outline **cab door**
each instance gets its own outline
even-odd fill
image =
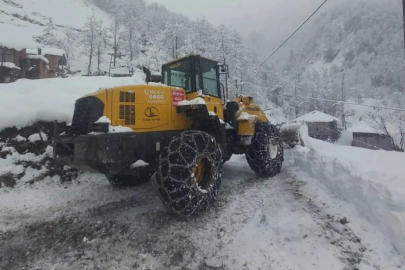
[[[197,89],[201,89],[209,112],[214,112],[220,119],[224,119],[223,111],[224,111],[223,105],[222,94],[220,90],[219,72],[218,67],[216,62],[200,57],[196,64],[196,83]]]

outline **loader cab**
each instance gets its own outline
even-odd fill
[[[220,67],[216,61],[210,60],[197,55],[191,55],[167,63],[162,66],[162,80],[164,84],[174,87],[178,87],[184,89],[188,95],[192,93],[206,95],[220,99],[224,98],[224,91],[221,91],[220,77]]]

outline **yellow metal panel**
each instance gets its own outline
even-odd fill
[[[238,134],[241,135],[254,135],[255,127],[255,121],[243,120],[242,121],[238,121]]]
[[[235,101],[239,104],[240,109],[236,115],[236,119],[237,118],[244,112],[249,113],[247,114],[256,116],[256,118],[252,120],[242,120],[238,121],[238,134],[241,135],[253,135],[255,130],[255,125],[256,121],[269,122],[266,115],[264,113],[261,108],[253,103],[253,101],[252,97],[246,96],[238,96]]]
[[[206,95],[198,96],[200,95],[196,92],[192,92],[194,93],[187,94],[187,100],[192,100],[198,97],[201,97],[205,102],[207,106],[208,111],[216,113],[220,119],[224,120],[224,113],[223,115],[224,108],[222,102],[223,102],[221,98],[214,97]]]
[[[189,120],[186,116],[184,112],[180,113],[177,113],[176,105],[179,100],[183,100],[186,99],[186,93],[183,89],[177,88],[171,88],[172,102],[172,112],[171,112],[173,127],[176,129],[188,129],[192,125],[191,124]]]
[[[87,96],[94,96],[100,99],[104,104],[104,111],[103,115],[109,118],[113,126],[119,125],[129,127],[138,132],[162,131],[186,129],[190,127],[189,119],[183,114],[178,114],[176,109],[177,101],[186,98],[185,90],[162,85],[149,84],[147,85],[139,85],[123,86],[100,90],[96,92],[88,94]],[[129,106],[129,108],[134,108],[134,114],[135,122],[125,124],[125,115],[121,109],[121,116],[120,111],[121,106]],[[132,113],[128,116],[132,119]],[[134,98],[130,97],[134,94]]]

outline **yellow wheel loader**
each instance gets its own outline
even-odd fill
[[[221,76],[228,76],[228,66],[197,55],[190,55],[162,65],[162,76],[151,76],[149,70],[145,69],[146,81],[144,85],[132,85],[103,89],[85,96],[76,101],[72,124],[55,140],[54,149],[55,158],[79,170],[102,173],[115,186],[135,186],[153,178],[163,203],[176,213],[186,216],[190,216],[205,210],[215,201],[220,187],[224,163],[230,159],[233,154],[244,154],[251,169],[260,177],[271,177],[280,172],[283,160],[283,145],[278,129],[268,121],[261,108],[253,103],[252,96],[237,96],[234,101],[227,101],[227,87],[221,83]]]

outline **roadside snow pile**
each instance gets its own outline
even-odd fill
[[[312,177],[318,180],[339,198],[352,204],[391,241],[399,252],[405,255],[405,153],[393,152],[381,150],[371,150],[346,146],[335,145],[311,138],[307,134],[307,126],[303,125],[299,133],[304,143],[305,147],[298,146],[292,150],[293,163]]]
[[[284,123],[286,124],[281,124],[280,129],[281,136],[284,143],[284,147],[287,148],[286,146],[287,144],[288,148],[293,148],[297,145],[301,143],[300,135],[299,130],[301,124],[295,123]]]
[[[21,129],[9,128],[0,131],[0,188],[10,188],[39,181],[50,178],[51,180],[60,182],[69,181],[77,177],[77,171],[57,161],[52,158],[53,152],[53,148],[47,144],[51,141],[50,134],[53,134],[53,122],[46,123],[42,122],[32,126],[28,126]],[[58,129],[62,131],[63,123],[60,123]]]
[[[47,135],[41,131],[40,133],[36,133],[29,136],[28,139],[30,142],[43,141],[47,141],[48,139]],[[19,136],[18,134],[17,136]],[[21,138],[23,138],[22,136]]]
[[[22,79],[10,84],[0,84],[0,91],[1,95],[0,104],[0,130],[5,128],[14,126],[18,128],[24,127],[32,124],[38,121],[50,121],[57,120],[61,122],[70,122],[73,115],[75,101],[86,94],[94,92],[101,88],[105,88],[117,86],[121,86],[125,79],[99,76],[97,77],[73,77],[64,79],[60,78],[51,79],[31,80]],[[129,84],[145,84],[145,82],[132,77],[130,81],[126,80]]]

